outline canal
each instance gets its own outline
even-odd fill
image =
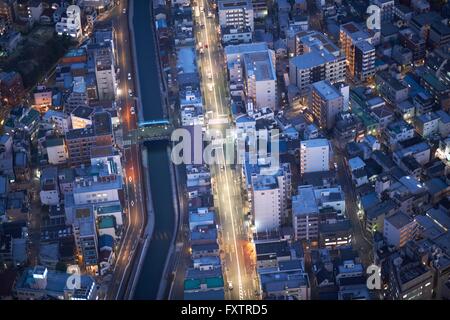
[[[148,163],[151,191],[155,220],[153,235],[145,257],[134,295],[134,299],[147,299],[152,300],[157,298],[158,290],[162,277],[173,234],[175,221],[174,203],[172,193],[172,188],[169,157],[167,151],[167,142],[152,142],[145,145],[148,155]],[[133,22],[137,61],[137,66],[139,70],[140,96],[143,108],[144,121],[163,119],[164,115],[158,75],[157,58],[155,47],[150,9],[151,0],[134,0]]]

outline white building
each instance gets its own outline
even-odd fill
[[[53,110],[49,110],[43,115],[42,120],[44,122],[50,124],[54,126],[55,130],[62,134],[66,133],[70,130],[71,126],[71,120],[70,116],[66,113]]]
[[[277,86],[275,66],[275,53],[272,49],[265,52],[245,54],[244,57],[244,73],[247,95],[248,97],[252,98],[257,109],[268,107],[273,110],[276,108]]]
[[[314,116],[316,121],[321,128],[328,129],[333,129],[335,124],[336,115],[343,111],[344,99],[340,92],[328,81],[320,81],[312,84],[311,98],[311,102],[312,112]]]
[[[415,126],[416,130],[422,137],[426,138],[434,134],[438,133],[439,129],[439,126],[440,118],[438,114],[434,112],[423,114],[415,118]]]
[[[81,12],[80,8],[75,5],[71,5],[66,9],[66,14],[62,16],[60,21],[56,23],[55,28],[58,35],[62,35],[65,34],[70,36],[74,38],[78,38],[82,36]]]
[[[221,27],[227,27],[232,26],[238,28],[250,27],[251,31],[254,32],[254,14],[252,2],[251,0],[219,0],[218,5],[219,23]]]
[[[67,162],[68,158],[68,151],[65,142],[63,138],[54,138],[52,139],[46,139],[46,147],[48,159],[48,163],[50,164],[57,165],[62,164]]]
[[[300,146],[300,170],[301,174],[313,172],[321,172],[330,170],[329,166],[330,158],[330,145],[328,139],[313,139],[311,140],[301,141]]]
[[[404,246],[407,242],[414,239],[416,235],[417,228],[417,224],[415,220],[406,214],[401,211],[399,211],[384,219],[384,229],[383,233],[385,238],[388,245],[392,245],[396,247],[400,247]]]
[[[276,60],[275,51],[268,49],[267,43],[253,43],[249,44],[231,45],[225,48],[225,52],[230,81],[234,85],[244,85],[246,94],[253,100],[255,109],[259,109],[267,107],[275,111],[276,103],[276,89],[277,85],[275,68],[276,64]]]
[[[280,189],[277,180],[274,176],[263,176],[261,175],[252,180],[252,201],[253,199],[252,209],[257,233],[270,232],[280,228],[281,220],[281,204]]]
[[[112,176],[104,177],[95,176],[91,177],[79,178],[74,182],[73,192],[73,196],[75,205],[95,204],[96,203],[103,202],[120,201],[119,194],[122,188],[122,179],[117,176]]]

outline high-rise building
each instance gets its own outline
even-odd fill
[[[265,176],[261,175],[252,180],[252,209],[257,233],[261,233],[274,231],[280,228],[281,222],[281,209],[280,188],[277,179],[273,176]]]
[[[274,50],[267,50],[266,52],[245,54],[244,57],[244,72],[247,96],[253,99],[256,108],[261,108],[268,107],[274,111],[276,108],[276,96],[277,86],[275,66],[274,60],[275,60]]]
[[[254,31],[254,12],[253,7],[252,0],[219,0],[218,5],[219,23],[221,27],[225,27],[232,26],[239,28],[250,27],[252,32]]]
[[[336,88],[328,81],[321,81],[312,84],[311,97],[311,101],[310,105],[314,116],[320,127],[326,129],[332,129],[335,123],[336,115],[342,111],[343,109],[344,98]]]
[[[97,82],[98,96],[99,100],[114,100],[116,93],[117,86],[116,81],[116,76],[115,72],[114,59],[110,45],[104,45],[94,50],[95,68],[95,73]]]
[[[324,35],[314,31],[299,32],[295,38],[295,52],[296,56],[290,59],[289,75],[290,83],[296,85],[302,93],[306,93],[312,83],[324,80],[328,80],[332,83],[340,82],[345,80],[345,74],[346,62],[345,57],[335,45],[327,38]]]
[[[267,107],[276,110],[277,84],[275,65],[275,52],[267,47],[267,43],[253,43],[251,44],[230,45],[225,48],[225,53],[227,62],[227,66],[229,71],[230,83],[238,85],[244,85],[247,97],[252,99],[256,109]]]
[[[347,66],[348,72],[351,77],[364,82],[375,74],[375,49],[371,43],[370,37],[368,33],[364,31],[357,25],[353,21],[340,26],[340,40],[341,48],[346,56]]]
[[[96,272],[98,269],[98,241],[94,215],[92,206],[88,206],[84,207],[76,207],[75,212],[73,227],[76,247],[83,263],[87,270],[91,272]]]
[[[384,229],[383,233],[385,238],[388,245],[392,245],[396,247],[402,247],[409,241],[414,239],[416,235],[417,227],[416,221],[412,218],[400,210],[392,215],[385,218],[384,225]]]
[[[329,166],[330,158],[330,145],[328,139],[313,139],[311,140],[301,141],[300,146],[300,170],[301,174],[313,172],[321,172],[330,170]]]

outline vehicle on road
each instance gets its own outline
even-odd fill
[[[208,79],[212,80],[210,79],[212,79],[212,74],[209,70],[207,74]]]
[[[211,93],[213,90],[213,85],[214,84],[210,83],[208,85],[208,89]]]
[[[133,115],[135,115],[135,108],[133,107],[130,108],[130,113]]]
[[[131,80],[131,73],[128,73],[128,80]]]
[[[123,10],[123,14],[126,14],[126,10],[128,9],[124,8]]]
[[[228,288],[230,291],[233,290],[233,285],[231,281],[228,281]]]
[[[129,88],[128,93],[131,98],[133,95],[133,93],[131,89],[130,90]]]
[[[204,7],[202,6],[200,6],[200,11],[203,12],[204,11]]]

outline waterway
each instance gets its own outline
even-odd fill
[[[157,298],[158,290],[162,277],[174,230],[175,217],[169,161],[166,142],[152,142],[145,145],[148,153],[148,164],[152,199],[155,216],[154,232],[144,261],[134,295],[134,299],[145,299],[152,300]],[[144,121],[163,119],[164,115],[158,75],[157,60],[152,25],[149,0],[135,0],[134,5],[134,17],[133,21],[137,60],[137,66],[139,70],[140,96],[143,108]]]

